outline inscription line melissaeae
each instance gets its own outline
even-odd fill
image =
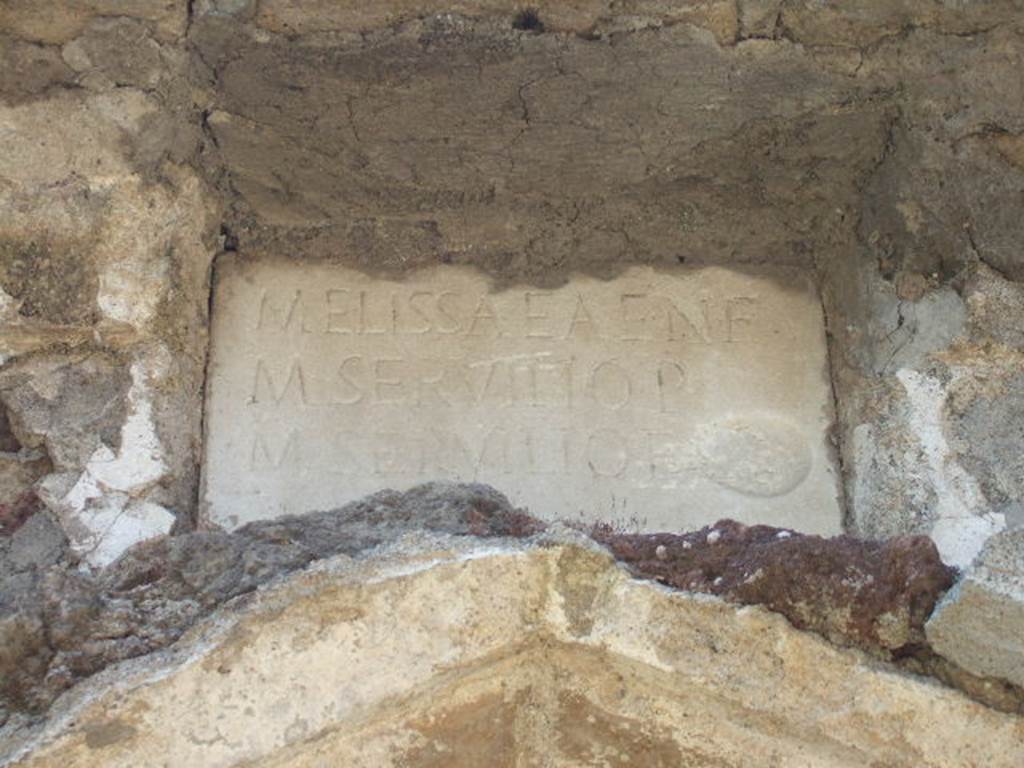
[[[643,293],[623,293],[618,296],[618,316],[599,315],[590,308],[581,293],[576,293],[568,304],[555,292],[522,291],[521,300],[498,303],[487,293],[470,295],[454,291],[394,291],[385,299],[375,299],[369,291],[334,287],[313,293],[296,288],[289,296],[275,296],[271,290],[262,291],[254,329],[268,331],[330,334],[385,335],[389,334],[493,336],[567,340],[585,337],[623,341],[652,341],[660,339],[699,344],[756,341],[753,310],[759,301],[756,295],[739,295],[717,299],[699,297],[689,300],[689,307],[669,296]]]

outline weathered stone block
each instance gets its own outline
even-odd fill
[[[67,0],[58,3],[38,2],[31,0],[8,0],[0,6],[0,32],[10,33],[32,41],[51,44],[61,44],[80,34],[90,21],[98,17],[134,17],[150,23],[163,38],[176,39],[185,32],[188,16],[188,0]]]
[[[1003,679],[1024,687],[1024,529],[1012,529],[991,538],[961,582],[941,602],[926,627],[927,638],[937,652],[976,675]]]
[[[509,490],[514,501],[550,517],[610,521],[657,530],[676,530],[711,522],[724,515],[822,533],[840,531],[836,478],[825,434],[832,420],[820,304],[809,281],[788,271],[743,274],[716,268],[698,270],[634,268],[612,281],[580,276],[558,289],[511,288],[495,292],[485,275],[462,268],[442,267],[417,272],[400,282],[375,278],[345,267],[229,260],[219,268],[210,380],[204,502],[208,521],[230,528],[263,517],[332,507],[385,487],[403,488],[431,479],[489,482]]]
[[[640,582],[576,538],[552,536],[542,545],[504,540],[461,540],[431,536],[407,538],[369,558],[336,557],[279,581],[222,609],[181,639],[174,649],[107,670],[58,703],[51,720],[36,730],[23,729],[0,747],[0,763],[21,768],[92,766],[123,768],[152,764],[154,754],[166,765],[304,768],[327,765],[421,768],[444,766],[714,766],[722,768],[905,766],[1016,768],[1024,761],[1024,725],[1020,718],[990,710],[949,690],[866,663],[864,657],[795,630],[782,617]]]

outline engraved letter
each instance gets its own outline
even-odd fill
[[[387,358],[380,358],[375,361],[374,370],[375,377],[374,390],[376,402],[386,404],[402,403],[404,399],[404,390],[405,386],[398,368],[404,361],[400,358],[391,359]],[[385,366],[397,366],[389,371],[385,370]],[[393,396],[388,396],[387,390],[393,390]]]
[[[507,474],[510,468],[509,455],[509,434],[500,427],[494,427],[484,437],[477,458],[473,477],[475,482],[479,477],[481,472],[488,469],[500,474]]]
[[[301,289],[296,291],[282,313],[282,307],[274,305],[270,299],[268,291],[264,290],[261,299],[257,324],[257,329],[262,329],[271,326],[276,330],[282,331],[289,330],[297,316],[301,319],[301,333],[307,333],[311,332],[306,326],[306,322]]]
[[[410,472],[422,474],[423,470],[423,445],[421,440],[414,439],[410,440],[409,435],[392,432],[379,432],[374,434],[373,444],[374,444],[373,454],[374,474],[380,475],[391,474],[406,474]]]
[[[663,297],[666,307],[668,323],[668,339],[673,340],[680,340],[708,343],[706,331],[702,331],[669,297]]]
[[[572,407],[572,367],[574,362],[572,358],[563,361],[545,362],[536,363],[531,367],[532,374],[531,405],[536,406],[549,406]]]
[[[495,335],[501,335],[497,314],[487,295],[481,296],[476,309],[473,315],[468,331],[468,335],[485,335],[476,332],[476,328],[480,324],[490,323],[493,327]]]
[[[372,319],[369,317],[370,313],[369,298],[366,291],[360,291],[360,332],[369,335],[378,335],[382,334],[393,333],[395,329],[395,313],[393,301],[389,307],[389,319],[384,322],[391,324],[383,327],[371,327],[370,323]]]
[[[629,458],[626,437],[615,431],[606,429],[597,431],[591,434],[586,444],[585,457],[588,465],[595,477],[619,477],[623,475],[629,465]]]
[[[647,462],[650,468],[651,481],[662,481],[662,488],[671,489],[676,487],[676,482],[672,478],[686,471],[699,468],[699,458],[694,454],[694,450],[677,433],[652,430],[644,430],[641,434],[646,438]]]
[[[514,399],[514,388],[513,369],[508,363],[500,360],[494,360],[468,364],[470,369],[487,368],[487,373],[480,394],[476,399],[478,404],[483,404],[490,401],[499,406],[510,405]]]
[[[680,363],[670,360],[663,360],[659,364],[656,372],[661,412],[665,413],[672,412],[681,412],[683,408],[683,398],[687,381],[686,370]]]
[[[445,307],[445,300],[450,298],[457,301],[459,294],[452,292],[443,292],[438,296],[436,305],[439,318],[447,323],[443,325],[439,322],[437,332],[445,334],[460,334],[463,330],[463,326],[456,316],[457,308],[452,306]]]
[[[590,395],[598,403],[613,410],[618,410],[624,406],[630,401],[632,394],[632,383],[628,373],[619,365],[614,360],[598,363],[591,371],[590,380]]]
[[[453,432],[447,432],[436,429],[432,429],[429,434],[434,438],[435,444],[428,449],[432,472],[451,475],[463,475],[472,471],[474,460],[471,453],[459,435]]]
[[[448,361],[440,359],[435,361],[437,365],[434,373],[430,375],[422,374],[418,378],[416,390],[416,404],[421,405],[434,403],[445,406],[451,406],[452,403],[445,394],[443,384],[448,376]],[[431,361],[424,357],[419,363],[423,365]]]
[[[329,435],[327,442],[327,451],[319,457],[318,470],[330,475],[353,476],[362,476],[370,472],[368,457],[371,452],[363,445],[359,444],[366,439],[366,434],[362,432],[339,431]]]
[[[288,373],[288,377],[282,390],[278,391],[267,367],[262,358],[257,361],[250,403],[266,402],[259,397],[261,379],[266,383],[266,387],[274,404],[280,404],[294,385],[298,392],[299,402],[303,405],[308,405],[304,375],[301,365],[297,359],[292,362]]]
[[[537,475],[563,475],[567,473],[569,460],[569,431],[564,429],[551,428],[547,430],[541,430],[538,435],[528,431],[524,434],[524,439],[529,473]]]
[[[546,298],[550,298],[551,294],[547,292],[533,292],[527,291],[525,294],[526,316],[525,314],[526,336],[529,338],[552,338],[552,334],[541,327],[536,327],[534,323],[549,319],[549,315],[539,307],[540,301]]]
[[[647,334],[646,325],[650,314],[646,311],[647,294],[621,294],[620,299],[621,319],[629,328],[630,332],[620,338],[627,341],[640,340],[650,340],[651,336]]]
[[[298,433],[292,430],[286,438],[283,446],[276,457],[272,453],[265,438],[259,434],[255,436],[250,457],[250,470],[271,469],[276,469],[285,465],[286,460],[291,460],[296,457],[297,437]]]
[[[754,323],[754,317],[749,311],[757,302],[756,297],[748,296],[738,296],[727,300],[725,310],[727,325],[727,341],[731,342],[748,340],[753,340],[753,334],[744,334],[737,326],[744,325],[750,328]]]
[[[564,338],[571,338],[575,336],[579,328],[582,327],[586,329],[586,333],[596,335],[596,326],[591,315],[584,302],[581,294],[577,293],[576,300],[576,306],[567,332]]]
[[[347,305],[352,293],[346,289],[333,289],[326,291],[326,301],[328,309],[326,319],[326,332],[333,334],[346,334],[356,332],[354,317],[351,323],[345,322],[345,318],[352,317],[355,308]],[[345,303],[344,308],[339,308],[339,303]]]
[[[354,355],[344,359],[337,370],[337,379],[342,388],[342,392],[332,393],[330,405],[350,405],[358,403],[364,399],[366,392],[346,371],[350,363],[355,364],[358,370],[364,370],[362,356]]]
[[[416,317],[422,323],[405,329],[404,332],[419,335],[429,333],[432,328],[431,321],[424,305],[428,306],[435,295],[426,291],[416,291],[409,296],[408,303],[409,308]]]

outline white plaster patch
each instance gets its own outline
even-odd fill
[[[105,445],[100,446],[90,459],[80,482],[83,501],[95,495],[91,489],[119,491],[134,495],[150,486],[161,478],[167,469],[160,440],[156,433],[147,381],[147,371],[142,362],[138,361],[131,366],[132,386],[128,394],[129,412],[121,431],[121,447],[116,455]]]
[[[95,544],[87,556],[88,563],[98,567],[103,567],[113,562],[131,546],[169,532],[175,520],[174,515],[160,505],[145,501],[137,502],[130,501],[118,510],[116,504],[90,509],[83,515],[89,517],[89,524],[94,530],[101,531],[95,538]]]
[[[103,444],[93,454],[84,471],[71,488],[55,505],[70,539],[73,549],[96,567],[106,566],[134,544],[169,532],[175,517],[161,506],[139,499],[165,475],[168,469],[153,418],[149,381],[164,362],[157,357],[135,361],[131,366],[132,386],[128,393],[129,411],[121,430],[121,446],[117,453]]]
[[[961,467],[949,445],[943,427],[943,411],[947,390],[936,378],[908,369],[901,369],[896,375],[906,391],[910,407],[910,426],[920,443],[926,465],[925,469],[936,499],[936,521],[931,534],[945,562],[963,568],[971,563],[989,537],[1005,528],[1005,517],[1001,514],[987,511],[986,501],[975,479]]]

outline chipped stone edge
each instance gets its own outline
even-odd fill
[[[417,531],[354,556],[338,555],[315,561],[304,568],[279,575],[256,590],[229,600],[195,625],[168,648],[112,665],[68,690],[57,699],[43,722],[28,726],[11,722],[0,729],[0,768],[12,765],[57,741],[75,726],[77,718],[105,696],[130,692],[158,682],[184,668],[200,663],[219,646],[242,621],[260,614],[269,613],[319,588],[318,580],[327,576],[342,585],[379,584],[401,579],[442,566],[494,557],[522,557],[536,551],[561,549],[591,556],[600,568],[598,591],[632,588],[652,591],[677,601],[698,605],[716,605],[733,610],[739,618],[786,628],[825,650],[845,656],[857,667],[923,685],[939,693],[969,702],[969,698],[931,678],[916,675],[873,658],[858,649],[837,647],[815,633],[798,631],[783,616],[758,605],[738,606],[711,594],[682,591],[633,575],[604,548],[579,531],[557,523],[531,538],[483,539]],[[542,631],[561,641],[593,645],[594,639],[577,636],[555,582],[559,569],[557,561],[551,561],[549,577],[535,599]],[[642,648],[632,648],[637,658],[660,667]]]
[[[56,740],[74,725],[76,718],[89,706],[112,692],[125,693],[160,681],[180,669],[199,663],[223,641],[238,624],[248,616],[273,610],[283,602],[310,592],[316,588],[314,580],[323,576],[339,579],[341,584],[377,584],[414,575],[443,565],[495,556],[522,555],[535,548],[584,543],[586,539],[579,537],[553,537],[543,533],[534,539],[501,538],[499,544],[483,540],[439,534],[406,534],[397,541],[367,550],[354,557],[342,554],[314,562],[302,569],[281,574],[252,592],[230,599],[189,629],[174,643],[168,647],[143,656],[116,663],[75,685],[56,700],[41,723],[25,728],[10,724],[0,728],[0,768],[13,765]]]

